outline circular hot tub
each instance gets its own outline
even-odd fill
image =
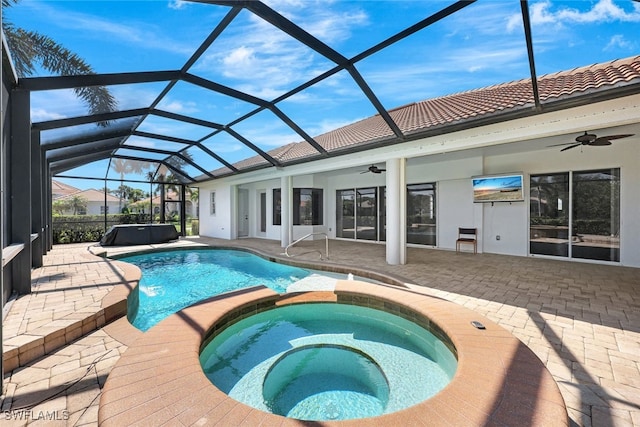
[[[264,393],[265,377],[295,360],[287,361],[296,349],[322,348],[323,333],[314,342],[294,336],[282,337],[271,335],[266,325],[257,325],[256,332],[240,328],[232,358],[250,351],[261,331],[282,349],[274,355],[258,355],[253,362],[267,361],[253,383],[259,385],[250,391],[266,408],[260,409],[241,403],[231,395],[242,389],[227,383],[225,390],[213,384],[202,368],[204,348],[243,319],[254,317],[259,313],[296,305],[307,307],[316,303],[339,303],[380,308],[419,325],[439,338],[432,347],[440,364],[454,353],[452,367],[456,374],[445,388],[403,410],[392,409],[397,403],[398,396],[395,378],[400,377],[419,383],[426,381],[418,376],[425,371],[411,362],[405,363],[405,358],[417,353],[404,349],[399,357],[385,358],[353,345],[369,342],[367,323],[342,335],[352,335],[350,342],[335,343],[334,348],[365,355],[366,363],[375,362],[389,384],[389,395],[384,414],[374,418],[362,418],[349,421],[349,426],[398,425],[428,423],[433,426],[470,425],[520,425],[525,420],[548,426],[568,427],[569,423],[565,404],[557,385],[538,357],[523,343],[503,328],[474,312],[451,302],[403,289],[354,281],[339,281],[334,292],[305,292],[294,295],[279,295],[269,289],[261,288],[219,296],[187,308],[168,318],[144,334],[129,326],[110,329],[123,342],[131,339],[131,344],[112,369],[101,393],[98,417],[101,427],[116,427],[138,423],[194,425],[287,425],[284,416],[267,412]],[[412,328],[387,335],[404,344],[424,341],[424,332],[413,332]],[[276,396],[280,393],[286,394],[290,382],[280,380],[274,383],[273,402],[287,408]],[[341,417],[330,402],[323,407],[326,418]],[[361,390],[383,401],[385,397],[370,385]],[[321,425],[338,427],[343,421],[327,419]],[[221,360],[218,365],[237,366],[238,359]],[[394,366],[402,367],[405,373],[390,374]],[[479,329],[473,324],[480,320],[486,328]],[[331,325],[334,318],[315,323]],[[448,357],[442,347],[451,346]],[[410,384],[408,395],[417,390]],[[321,368],[310,366],[315,373]]]
[[[398,315],[372,308],[340,303],[308,303],[282,306],[263,311],[233,323],[217,333],[203,348],[200,359],[203,370],[213,384],[234,399],[260,410],[296,419],[321,421],[365,418],[391,413],[419,403],[435,395],[451,381],[457,366],[457,360],[451,343],[426,328]]]

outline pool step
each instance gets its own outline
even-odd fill
[[[131,285],[118,284],[102,300],[100,306],[92,311],[89,306],[83,311],[74,312],[45,324],[38,328],[3,340],[3,369],[5,373],[26,365],[67,345],[97,330],[127,314],[127,297],[131,289]]]

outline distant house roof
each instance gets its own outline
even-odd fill
[[[177,192],[170,190],[165,193],[165,201],[167,202],[171,202],[180,201],[180,196]],[[160,204],[161,200],[161,199],[160,195],[156,195],[152,198],[152,202],[154,205],[159,204]],[[147,203],[148,205],[149,201],[149,197],[137,201],[139,202],[136,203],[143,203],[141,204]]]
[[[104,203],[105,199],[105,195],[103,191],[99,190],[91,189],[85,190],[78,190],[74,193],[65,195],[58,198],[60,200],[69,199],[75,196],[79,196],[84,198],[89,202],[100,202]],[[106,197],[107,202],[118,202],[121,200],[119,198],[109,194],[107,194]]]
[[[402,106],[388,111],[394,121],[405,135],[419,136],[430,130],[446,130],[448,126],[459,124],[471,126],[476,119],[496,117],[534,107],[535,101],[530,78],[435,98]],[[552,102],[565,100],[583,95],[603,94],[613,89],[640,83],[640,55],[629,58],[577,68],[570,70],[545,75],[537,79],[540,99],[548,107]],[[392,142],[396,136],[379,114],[315,137],[316,142],[329,152],[336,152],[354,147],[387,140]],[[299,160],[311,156],[319,154],[307,141],[282,146],[268,152],[271,157],[284,163]],[[240,169],[266,164],[266,160],[259,155],[235,163],[234,166]],[[232,171],[224,167],[213,171],[213,175],[225,175]]]
[[[76,193],[82,190],[74,187],[56,180],[52,179],[51,183],[52,187],[52,196],[54,199],[70,194]]]

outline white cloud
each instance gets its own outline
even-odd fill
[[[523,23],[521,14],[515,14],[508,18],[507,23],[507,31],[510,33],[520,28],[522,28]]]
[[[554,11],[552,3],[547,1],[532,4],[531,9],[531,21],[533,25],[550,24],[560,24],[581,23],[586,24],[590,23],[623,22],[640,22],[640,6],[634,5],[634,11],[626,11],[617,5],[611,0],[600,0],[595,3],[591,9],[584,11],[568,7],[562,7]]]
[[[192,54],[193,47],[178,42],[173,38],[165,36],[166,30],[147,21],[114,22],[96,15],[78,12],[67,9],[60,9],[49,5],[44,2],[22,2],[26,6],[32,7],[33,12],[46,17],[50,25],[55,25],[63,29],[73,31],[81,31],[85,34],[99,39],[108,38],[127,44],[142,46],[147,49],[151,49],[180,54]]]
[[[168,6],[170,9],[179,10],[184,8],[187,4],[188,3],[182,0],[169,0]]]
[[[611,37],[608,43],[603,50],[609,50],[618,48],[625,49],[631,49],[634,47],[635,43],[626,39],[623,35],[618,34]]]
[[[155,141],[147,138],[143,138],[136,136],[132,136],[127,139],[125,146],[122,148],[133,147],[155,148],[159,148]]]
[[[65,118],[65,116],[57,112],[49,111],[43,108],[32,108],[30,113],[31,115],[31,120],[34,122],[39,122],[52,120],[56,120]]]
[[[240,151],[248,147],[239,142],[215,142],[213,143],[207,143],[206,146],[211,150],[217,154],[226,153],[231,153]]]
[[[350,38],[352,29],[370,24],[369,15],[359,6],[357,2],[341,3],[334,0],[267,0],[266,3],[273,9],[295,23],[315,37],[326,43],[339,42]]]
[[[318,123],[314,127],[309,129],[308,133],[315,136],[321,135],[328,132],[338,129],[342,127],[356,122],[365,118],[360,116],[360,118],[350,119],[346,120],[330,119],[323,120]]]
[[[165,97],[162,102],[158,106],[158,108],[164,110],[171,112],[180,114],[184,114],[195,113],[200,111],[196,102],[192,101],[183,101],[173,100],[167,97]]]
[[[31,110],[33,122],[70,117],[74,117],[87,114],[87,108],[71,89],[58,90],[35,92],[31,94]]]
[[[120,109],[129,109],[145,107],[151,104],[156,98],[162,89],[166,84],[150,84],[124,85],[113,86],[109,89],[117,100]]]
[[[239,46],[239,47],[231,51],[225,56],[222,58],[222,62],[228,69],[232,70],[246,68],[250,67],[255,64],[256,60],[255,59],[254,50],[245,46]]]
[[[194,72],[210,76],[214,80],[218,80],[221,75],[227,80],[229,85],[237,89],[268,100],[278,96],[305,81],[333,67],[335,64],[258,17],[247,13],[238,18],[244,21],[242,27],[232,24],[195,67]],[[301,27],[326,43],[336,40],[343,41],[349,38],[353,27],[367,24],[367,15],[356,10],[339,10],[329,7],[333,2],[315,1],[278,0],[269,2],[269,6]]]

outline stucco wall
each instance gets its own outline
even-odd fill
[[[621,168],[621,265],[640,267],[640,240],[636,238],[640,225],[640,192],[637,184],[640,180],[640,135],[616,141],[610,146],[576,148],[563,152],[560,147],[548,148],[547,144],[572,141],[563,134],[577,135],[586,129],[598,129],[600,135],[620,133],[617,127],[635,121],[640,96],[631,96],[587,106],[433,137],[401,144],[290,167],[280,170],[274,168],[202,184],[203,200],[208,200],[207,190],[215,188],[218,194],[218,212],[215,218],[203,214],[201,234],[215,237],[234,238],[235,217],[232,184],[249,190],[251,223],[250,236],[280,240],[280,227],[272,225],[272,190],[281,186],[280,176],[292,174],[294,187],[324,188],[324,225],[315,227],[294,227],[293,240],[311,231],[326,231],[330,237],[335,238],[336,189],[386,186],[386,174],[360,173],[373,163],[381,167],[388,158],[406,158],[406,184],[436,182],[437,248],[454,250],[458,226],[475,226],[480,232],[480,252],[525,256],[529,254],[529,223],[528,182],[531,174],[613,168]],[[497,174],[523,172],[526,200],[522,202],[486,204],[472,203],[471,177],[483,174]],[[257,228],[259,200],[261,190],[267,194],[267,231],[261,234]]]

